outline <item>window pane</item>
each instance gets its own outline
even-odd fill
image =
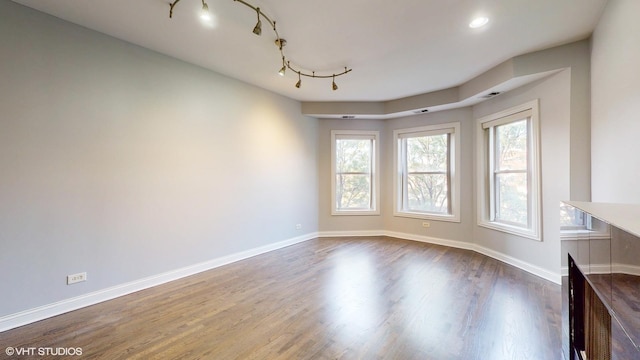
[[[370,173],[371,163],[372,139],[338,139],[336,142],[336,173],[353,172],[359,172]]]
[[[407,198],[408,202],[406,210],[420,211],[442,213],[448,213],[448,202],[447,198],[448,194],[447,179],[446,174],[409,174],[407,178]]]
[[[409,173],[414,172],[432,172],[436,171],[447,172],[448,134],[443,134],[439,135],[408,138],[406,138],[407,156],[407,168]]]
[[[496,220],[528,226],[527,201],[527,173],[503,173],[501,174],[496,174],[495,180],[496,192]]]
[[[527,169],[527,119],[495,127],[496,141],[496,171],[511,170],[518,170]]]
[[[336,209],[369,209],[371,206],[371,177],[368,175],[358,175],[336,174]]]

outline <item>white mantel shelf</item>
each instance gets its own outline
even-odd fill
[[[565,201],[563,202],[581,210],[620,229],[630,233],[640,238],[640,204],[623,204],[601,203],[574,201]]]

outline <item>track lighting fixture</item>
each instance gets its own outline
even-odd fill
[[[296,88],[300,88],[301,87],[301,83],[300,72],[298,72],[298,76],[299,80],[298,81],[295,85]]]
[[[335,77],[338,76],[345,75],[353,70],[345,67],[343,72],[337,73],[330,75],[316,75],[315,70],[310,73],[304,72],[298,68],[291,67],[290,61],[287,60],[283,49],[286,44],[286,40],[280,37],[276,28],[276,22],[270,18],[257,7],[254,6],[243,0],[233,0],[234,2],[238,2],[256,11],[257,18],[257,22],[253,29],[253,33],[260,36],[262,32],[262,23],[261,19],[265,19],[271,26],[276,36],[275,43],[279,50],[282,57],[282,67],[278,72],[280,76],[285,76],[287,68],[298,74],[298,81],[295,85],[296,89],[301,87],[301,76],[304,76],[314,78],[332,78],[332,89],[337,91],[338,87],[335,81]],[[208,21],[211,21],[211,14],[209,11],[208,5],[205,0],[201,0],[202,4],[201,18]],[[174,7],[181,0],[175,0],[169,4],[170,6],[169,17],[172,19]]]
[[[261,35],[262,31],[261,27],[262,25],[260,18],[260,8],[258,7],[256,8],[257,16],[257,22],[253,30],[253,33],[259,36]]]

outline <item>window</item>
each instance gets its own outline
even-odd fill
[[[589,229],[590,220],[588,215],[582,211],[574,207],[564,203],[560,203],[560,222],[561,230],[585,230]]]
[[[378,189],[377,158],[378,132],[370,131],[332,131],[332,190],[333,198],[332,215],[372,215],[379,214],[378,203]]]
[[[610,230],[608,224],[573,206],[564,202],[560,202],[560,237],[563,241],[568,240],[611,239]]]
[[[541,222],[539,166],[539,149],[538,102],[537,100],[479,119],[478,124],[478,214],[478,223],[482,226],[534,239],[541,240]]]
[[[460,130],[460,123],[446,124],[399,130],[394,131],[394,138],[397,145],[395,154],[397,173],[394,180],[394,186],[396,190],[395,203],[395,215],[447,221],[460,221],[459,212],[459,144],[457,140]]]

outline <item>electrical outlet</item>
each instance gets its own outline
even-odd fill
[[[87,273],[85,272],[81,272],[83,273],[79,273],[67,276],[67,285],[70,285],[75,283],[82,282],[87,280]]]
[[[428,222],[422,222],[422,227],[427,228],[431,227],[430,226],[430,223]]]
[[[302,225],[300,224],[296,224],[296,230],[301,230],[302,229]]]

